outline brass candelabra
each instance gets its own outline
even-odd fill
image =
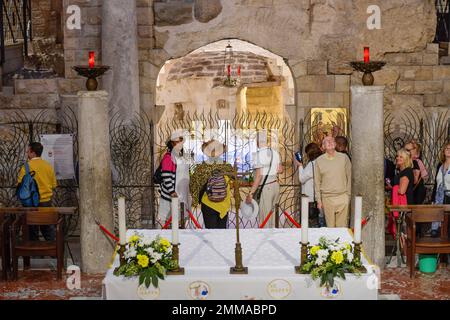
[[[239,218],[240,200],[241,202],[240,196],[238,175],[236,162],[234,168],[232,175],[234,178],[234,194],[236,214],[236,235],[235,258],[235,266],[230,268],[230,274],[248,274],[248,268],[243,266],[243,258],[242,249],[240,241],[239,228]]]
[[[306,260],[307,256],[307,250],[309,243],[309,242],[305,244],[300,242],[301,246],[300,255],[300,264],[299,266],[295,266],[295,272],[298,274],[303,274],[306,273],[302,270]]]
[[[185,273],[185,272],[184,268],[179,266],[179,244],[172,244],[172,260],[175,261],[176,265],[176,269],[171,270],[166,272],[167,275],[184,275]]]

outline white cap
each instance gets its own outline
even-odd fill
[[[184,130],[180,129],[173,131],[170,137],[170,141],[177,141],[181,138],[185,138],[183,137],[187,134],[186,133]]]

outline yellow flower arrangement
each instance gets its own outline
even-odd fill
[[[126,277],[139,277],[139,285],[144,284],[148,288],[151,284],[157,289],[159,279],[164,280],[167,270],[174,270],[177,266],[177,262],[173,258],[171,252],[172,244],[166,239],[158,236],[153,240],[148,239],[141,234],[136,233],[129,237],[125,247],[124,255],[125,263],[121,263],[114,271],[114,275],[118,276],[122,275]]]
[[[354,248],[347,242],[340,242],[339,239],[333,240],[321,237],[318,244],[312,246],[308,246],[308,250],[306,258],[302,268],[302,272],[310,274],[313,280],[320,278],[320,286],[325,286],[329,288],[334,287],[334,278],[340,278],[345,280],[345,273],[351,273],[359,275],[362,264],[359,258],[354,257]]]

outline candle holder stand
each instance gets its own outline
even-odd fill
[[[307,256],[307,250],[309,243],[309,242],[305,244],[300,242],[301,246],[300,257],[300,264],[299,266],[295,266],[295,273],[299,274],[303,274],[307,273],[302,270],[306,260]]]
[[[362,243],[357,243],[353,242],[354,248],[354,259],[359,261],[360,263],[361,261],[361,247]],[[362,273],[366,273],[367,271],[367,270],[362,264],[360,268],[358,268],[358,271]]]
[[[126,260],[124,256],[125,249],[125,245],[119,244],[119,248],[118,250],[119,254],[120,266],[122,266],[126,264]]]
[[[185,274],[185,270],[184,268],[179,266],[179,244],[172,244],[172,260],[176,262],[176,269],[167,271],[166,274],[169,275],[183,275]]]
[[[101,77],[104,73],[110,69],[110,66],[97,66],[91,67],[87,66],[83,66],[77,65],[79,66],[73,66],[72,69],[76,71],[78,75],[87,78],[86,85],[86,89],[89,91],[96,91],[98,86],[98,83],[96,78]]]
[[[240,242],[239,225],[240,223],[239,218],[240,202],[241,200],[239,186],[240,188],[238,177],[237,164],[235,163],[233,172],[232,174],[234,178],[234,195],[236,214],[236,234],[235,257],[235,266],[230,268],[230,274],[248,274],[248,268],[243,266],[242,248]]]
[[[382,69],[382,68],[386,63],[382,61],[375,61],[365,62],[367,63],[360,61],[352,61],[354,62],[350,62],[350,64],[353,68],[354,70],[359,71],[364,73],[362,79],[363,85],[365,86],[369,86],[373,85],[374,81],[374,76],[373,78],[372,72],[375,72]]]

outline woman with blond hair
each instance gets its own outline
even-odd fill
[[[394,188],[392,192],[398,192],[398,195],[406,195],[407,200],[407,204],[414,204],[414,190],[413,192],[414,184],[413,162],[409,152],[404,149],[400,149],[397,153],[396,161],[396,165],[398,169],[398,173],[394,176],[393,187],[398,186],[398,188]]]
[[[428,178],[428,172],[423,163],[420,157],[421,155],[421,146],[416,140],[412,140],[405,145],[405,150],[410,152],[411,158],[413,162],[414,185],[413,189],[414,199],[414,204],[423,204],[425,200],[426,196],[425,180]]]
[[[434,190],[433,191],[433,199],[435,204],[450,204],[450,142],[445,144],[440,154],[440,163],[436,173]],[[438,229],[441,223],[437,222],[432,223],[432,229],[431,234],[434,238],[439,236]]]

